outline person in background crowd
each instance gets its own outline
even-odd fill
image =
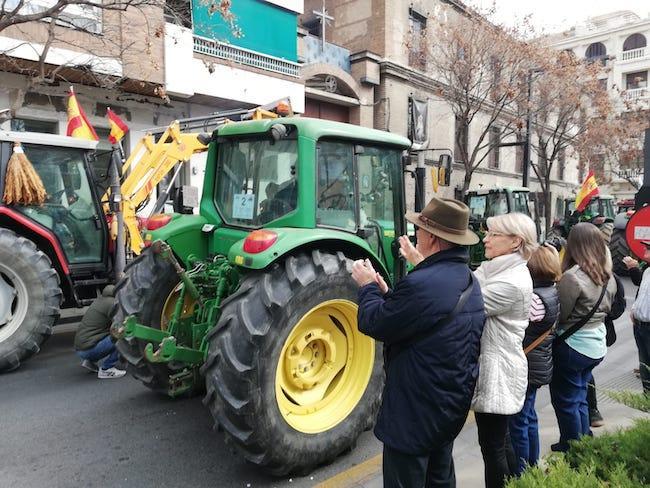
[[[508,417],[522,410],[527,388],[527,361],[521,346],[527,326],[533,287],[532,279],[526,264],[533,252],[537,248],[535,223],[527,216],[518,212],[487,218],[488,231],[484,238],[486,261],[476,270],[475,275],[480,283],[487,317],[481,344],[479,375],[472,403],[478,429],[479,442],[485,465],[485,480],[487,488],[502,487],[511,474],[507,454],[512,448],[508,435]]]
[[[94,300],[85,313],[75,335],[74,345],[77,353],[83,360],[81,366],[91,371],[96,372],[99,379],[122,378],[127,372],[115,367],[119,357],[117,350],[110,335],[111,313],[114,302],[114,285],[107,285],[102,292],[102,296]],[[102,358],[103,362],[100,369],[97,363]]]
[[[578,223],[570,231],[562,265],[563,275],[558,285],[560,301],[560,316],[556,340],[553,347],[553,376],[550,387],[551,398],[558,422],[561,440],[550,448],[555,451],[566,451],[569,447],[569,441],[591,434],[589,420],[587,398],[587,383],[594,367],[601,362],[606,353],[606,330],[603,319],[609,313],[616,291],[616,284],[612,274],[612,262],[602,234],[597,227],[589,223]]]
[[[528,368],[528,386],[522,410],[509,418],[509,426],[512,445],[518,463],[515,475],[520,475],[526,467],[537,464],[540,450],[537,415],[535,409],[535,399],[538,388],[551,382],[552,374],[552,345],[554,338],[552,331],[557,322],[560,310],[559,299],[555,283],[561,278],[561,267],[558,252],[551,244],[544,244],[534,252],[528,262],[528,266],[533,282],[533,291],[529,316],[529,324],[526,329],[523,344],[524,350],[527,354]]]
[[[646,267],[642,273],[638,261],[628,256],[623,259],[625,265],[630,271],[630,276],[634,284],[639,287],[631,313],[633,324],[634,335],[638,350],[639,360],[639,371],[645,393],[650,395],[650,272],[649,274]],[[644,260],[650,261],[650,241],[643,241],[645,248]]]
[[[369,261],[356,260],[352,267],[352,277],[359,286],[358,326],[360,331],[385,343],[386,380],[375,432],[384,445],[383,470],[384,486],[391,488],[455,487],[455,475],[452,454],[453,443],[467,417],[477,376],[480,338],[485,318],[480,289],[468,267],[469,257],[467,246],[478,242],[478,237],[468,229],[469,208],[457,200],[433,198],[421,213],[408,212],[405,217],[416,226],[417,248],[412,245],[405,235],[400,238],[401,253],[416,267],[390,291],[383,279],[372,267]]]

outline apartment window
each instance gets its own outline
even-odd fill
[[[588,61],[601,61],[604,65],[606,55],[607,53],[605,45],[602,43],[598,42],[596,43],[592,43],[587,49],[585,55]]]
[[[629,36],[624,42],[623,51],[628,51],[641,48],[646,47],[647,43],[644,35],[636,33]]]
[[[54,134],[58,134],[58,122],[28,119],[22,118],[15,118],[11,120],[10,126],[12,131],[27,132],[33,132]]]
[[[494,126],[490,128],[489,139],[490,145],[489,162],[488,167],[492,169],[499,169],[500,167],[500,135],[500,128]]]
[[[409,65],[415,68],[422,70],[426,69],[426,17],[413,9],[409,9],[409,31],[410,35],[409,56]]]
[[[523,135],[518,133],[516,137],[517,146],[515,146],[515,172],[519,173],[523,173],[524,155],[524,149],[525,149],[523,144],[525,139]]]
[[[557,176],[559,180],[564,180],[565,178],[566,157],[566,153],[565,148],[563,148],[558,151],[558,158],[557,156],[558,161]]]
[[[455,148],[454,153],[456,162],[464,162],[463,158],[468,152],[468,126],[460,117],[456,116],[455,121]]]
[[[643,88],[647,88],[647,71],[641,71],[639,72],[629,73],[625,75],[626,77],[626,89],[629,90]]]

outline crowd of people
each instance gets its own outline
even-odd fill
[[[509,477],[520,475],[526,467],[538,463],[540,451],[535,399],[538,388],[549,385],[560,436],[552,451],[567,451],[571,442],[591,433],[591,423],[602,422],[595,403],[595,385],[591,371],[604,359],[613,333],[613,322],[625,309],[624,289],[612,272],[612,261],[604,235],[592,223],[578,223],[570,230],[561,260],[556,243],[538,244],[535,224],[526,214],[512,213],[488,218],[484,242],[486,260],[473,273],[469,267],[468,246],[478,242],[478,236],[468,229],[469,208],[458,200],[433,198],[421,213],[407,212],[406,219],[416,227],[416,246],[404,235],[399,240],[401,254],[414,268],[391,289],[367,259],[353,262],[352,277],[359,286],[358,330],[384,343],[386,382],[374,434],[384,443],[383,477],[385,487],[454,487],[455,481],[452,447],[471,409],[475,416],[487,488],[504,486]],[[632,310],[635,336],[639,349],[641,375],[646,393],[650,391],[650,337],[650,273],[640,273],[639,263],[628,257],[625,261],[640,291]]]

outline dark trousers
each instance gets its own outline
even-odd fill
[[[452,456],[453,442],[432,451],[427,455],[418,456],[406,454],[384,445],[383,456],[383,479],[385,488],[455,488],[456,484],[454,465]]]
[[[585,435],[591,435],[587,397],[587,385],[594,367],[602,361],[602,359],[592,359],[574,350],[563,341],[559,340],[554,343],[553,350],[553,377],[550,386],[551,399],[558,422],[560,433],[560,440],[556,450],[561,451],[567,451],[569,440],[576,440]]]
[[[512,474],[519,475],[529,466],[537,464],[539,457],[540,449],[538,427],[538,420],[535,408],[535,400],[538,387],[529,385],[527,391],[526,396],[522,410],[518,413],[509,417],[509,427],[511,442],[517,462]]]
[[[587,400],[589,412],[590,420],[593,412],[598,411],[597,401],[595,379],[594,381],[593,373],[588,380],[587,385]]]
[[[650,325],[644,324],[639,324],[635,323],[633,326],[634,335],[638,350],[639,360],[639,366],[640,374],[643,385],[644,392],[650,394]]]
[[[500,488],[504,486],[506,480],[511,474],[511,463],[508,462],[509,452],[512,452],[512,448],[508,433],[508,422],[509,416],[505,415],[475,412],[475,415],[478,432],[479,442],[484,462],[486,488]]]

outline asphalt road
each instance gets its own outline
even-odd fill
[[[0,487],[40,488],[45,487],[262,487],[308,487],[323,481],[337,472],[379,453],[379,444],[370,433],[365,433],[352,453],[342,456],[333,464],[315,471],[303,478],[275,478],[266,475],[234,453],[225,445],[222,434],[213,430],[211,415],[198,398],[174,400],[150,392],[139,382],[128,376],[120,379],[98,380],[95,375],[82,368],[72,346],[76,323],[57,327],[40,353],[25,363],[18,371],[0,376]]]
[[[0,376],[0,487],[175,487],[311,487],[339,473],[376,456],[381,446],[369,431],[362,435],[355,449],[329,466],[318,469],[306,477],[270,477],[246,462],[225,445],[222,434],[213,430],[211,417],[199,398],[172,400],[149,391],[137,381],[129,377],[110,380],[99,380],[81,367],[72,347],[76,323],[56,327],[55,333],[39,354],[24,364],[18,371]],[[627,312],[617,323],[619,340],[596,372],[597,382],[604,388],[618,389],[639,386],[631,371],[638,360]],[[467,447],[458,440],[456,452],[474,453],[477,459],[470,464],[481,465],[475,434],[470,433]],[[626,278],[626,294],[630,305],[636,289]],[[548,401],[542,394],[538,408],[546,408]],[[461,466],[469,467],[468,463],[458,463],[457,476],[462,479]],[[463,486],[474,486],[468,478]]]

